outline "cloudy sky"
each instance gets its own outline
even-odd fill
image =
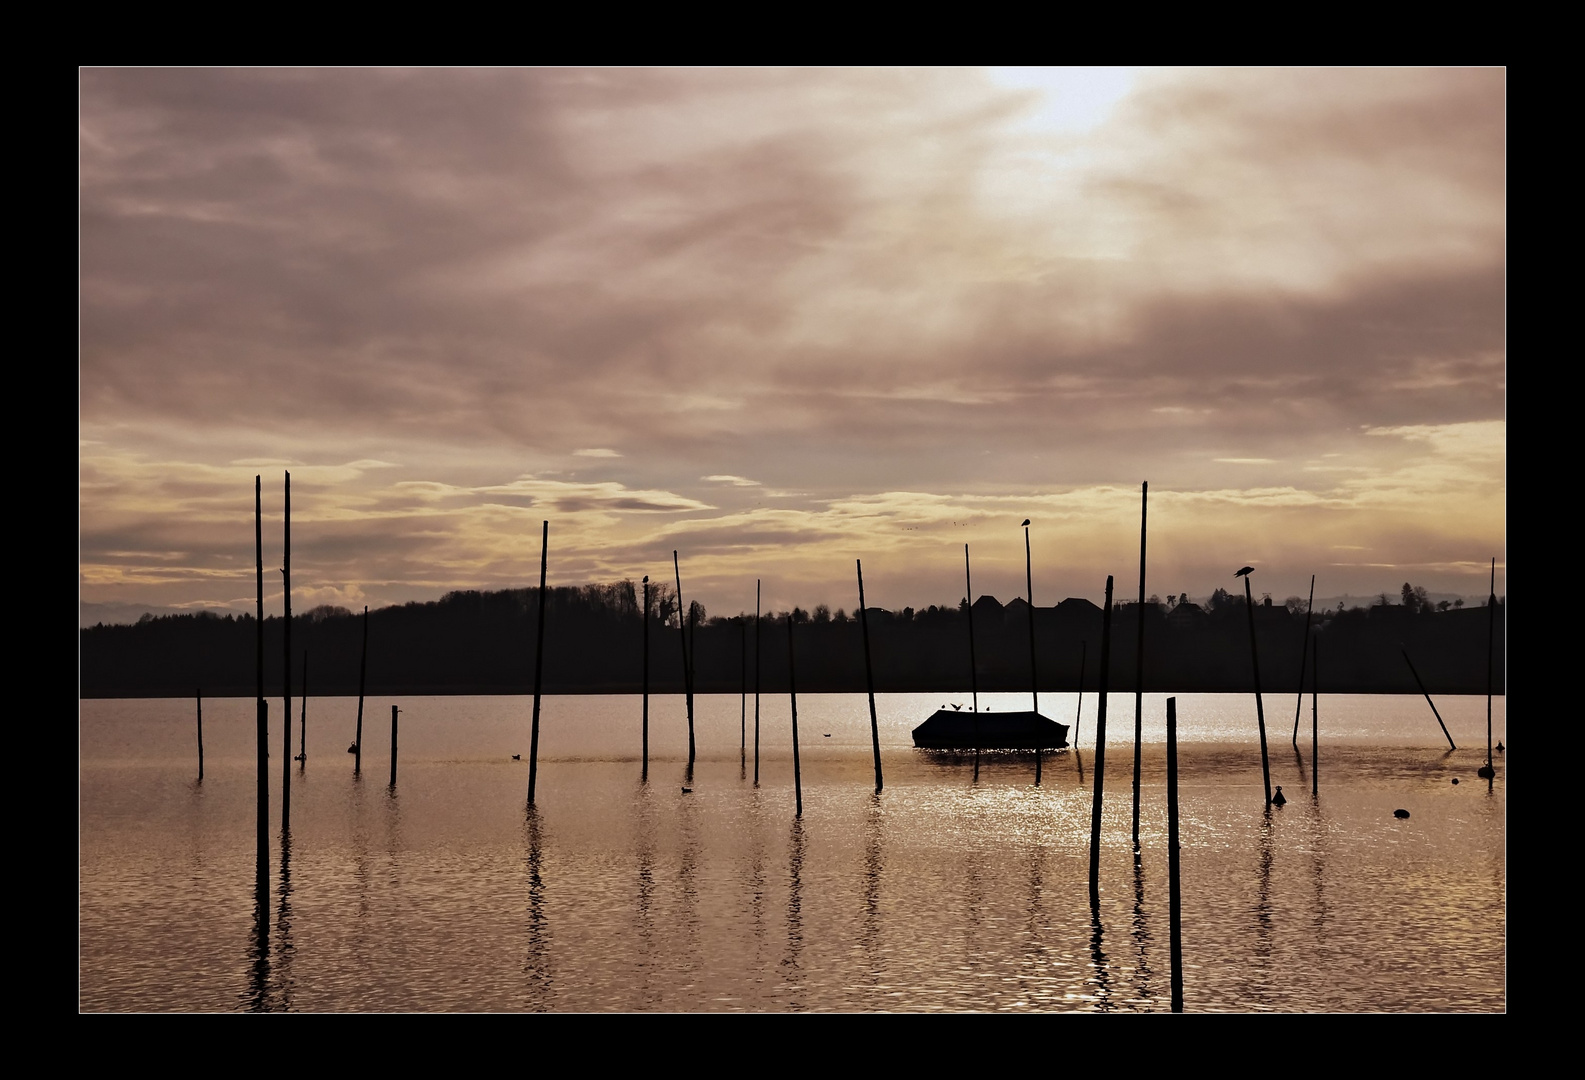
[[[1250,563],[1257,593],[1373,594],[1412,581],[1434,592],[1485,595],[1491,557],[1506,592],[1506,88],[1503,70],[565,70],[85,70],[80,73],[80,600],[249,611],[253,603],[253,478],[263,475],[270,611],[279,611],[283,472],[292,472],[294,607],[378,605],[537,582],[541,520],[550,520],[552,585],[669,575],[679,549],[686,593],[719,615],[752,608],[757,577],[768,607],[855,606],[854,559],[864,559],[869,602],[889,607],[958,601],[964,542],[973,545],[976,593],[1022,594],[1025,516],[1031,526],[1036,603],[1137,590],[1140,482],[1150,481],[1150,591],[1203,597]]]

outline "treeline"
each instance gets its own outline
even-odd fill
[[[368,615],[368,690],[369,694],[532,693],[538,591],[518,589],[494,592],[460,591],[434,601],[377,609]],[[1403,649],[1432,693],[1482,693],[1486,690],[1488,611],[1484,606],[1450,610],[1381,604],[1368,608],[1316,613],[1311,628],[1319,643],[1322,693],[1417,692]],[[185,696],[201,688],[209,696],[251,696],[255,687],[255,618],[208,614],[148,617],[135,625],[100,625],[80,630],[80,694],[84,697]],[[810,692],[863,692],[865,681],[862,629],[856,613],[795,610],[763,618],[756,636],[753,616],[710,617],[694,603],[690,650],[698,693],[737,692],[744,679],[768,692],[786,692],[789,618],[793,626],[799,690]],[[1248,621],[1243,598],[1223,595],[1207,610],[1191,603],[1118,605],[1112,619],[1110,686],[1115,691],[1133,690],[1138,620],[1145,618],[1144,689],[1154,692],[1243,692],[1253,688]],[[641,590],[631,582],[547,590],[544,690],[549,693],[631,693],[642,687],[644,642]],[[867,611],[877,691],[967,691],[970,685],[968,607]],[[313,696],[357,694],[364,615],[324,606],[293,618],[293,694],[302,694],[302,657],[309,654],[307,693]],[[1041,691],[1078,690],[1083,657],[1085,690],[1097,688],[1103,611],[1085,600],[1035,610],[1036,660]],[[981,596],[973,610],[977,681],[982,691],[1021,691],[1030,688],[1029,609],[1021,599],[1005,605]],[[1296,691],[1306,614],[1267,602],[1254,609],[1261,679],[1265,691]],[[649,686],[657,694],[684,690],[678,605],[671,588],[652,586],[649,628]],[[265,618],[265,680],[269,696],[281,691],[283,620]],[[1504,604],[1498,601],[1493,666],[1496,690],[1504,690]]]

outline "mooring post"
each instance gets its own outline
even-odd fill
[[[1312,797],[1318,797],[1318,641],[1311,641],[1312,660],[1311,665],[1312,695]]]
[[[642,695],[642,766],[641,779],[647,779],[649,741],[649,615],[650,609],[649,578],[647,574],[643,578],[643,596]]]
[[[801,776],[796,699],[795,672],[792,625],[791,613],[787,617],[787,624],[789,651],[789,686],[791,709],[791,719],[795,780],[796,817],[801,818],[802,803],[801,796]]]
[[[299,751],[298,759],[302,769],[306,769],[306,715],[308,676],[308,652],[305,648],[304,652],[302,672],[302,683],[300,699],[301,705]]]
[[[269,848],[268,825],[268,722],[264,683],[264,601],[262,539],[261,477],[256,475],[255,505],[257,613],[256,626],[256,734],[257,738],[256,813],[256,887],[260,929],[268,930],[268,856]]]
[[[198,781],[202,781],[204,777],[204,759],[202,729],[202,699],[201,688],[196,691],[197,716],[198,777]]]
[[[679,629],[681,645],[687,718],[689,734],[689,755],[688,762],[690,774],[695,761],[694,706],[692,667],[689,652],[689,643],[687,630],[690,614],[684,606],[680,580],[680,563],[678,557],[678,552],[674,549],[674,570],[676,577]]]
[[[1081,645],[1081,664],[1079,676],[1077,701],[1074,728],[1074,740],[1073,744],[1076,752],[1079,744],[1079,726],[1082,715],[1082,704],[1084,688],[1084,681],[1087,663],[1087,640],[1082,640]]]
[[[394,790],[397,782],[398,732],[398,718],[399,710],[396,705],[391,705],[391,727],[390,774],[389,787]]]
[[[1443,732],[1444,736],[1449,741],[1450,750],[1456,750],[1456,746],[1441,717],[1431,697],[1420,678],[1404,645],[1400,642],[1400,650],[1420,690],[1430,706]]]
[[[1136,653],[1134,731],[1132,834],[1135,850],[1139,848],[1140,790],[1142,739],[1142,690],[1144,646],[1146,568],[1146,533],[1148,493],[1148,482],[1142,482],[1139,586],[1137,608],[1137,640]]]
[[[761,682],[761,580],[756,579],[755,654],[755,667],[756,685],[754,783],[757,787],[759,783],[760,755],[760,704]]]
[[[359,690],[355,739],[353,744],[354,756],[354,776],[359,777],[361,772],[362,728],[366,683],[369,610],[366,604],[363,615],[363,627]]]
[[[1092,906],[1098,903],[1098,882],[1104,781],[1107,705],[1109,682],[1109,655],[1113,586],[1113,577],[1109,575],[1107,579],[1104,605],[1098,695],[1095,778],[1092,800],[1092,812],[1090,858],[1090,893]]]
[[[740,767],[746,763],[746,699],[747,677],[747,620],[739,616],[738,620],[740,628]]]
[[[283,620],[283,767],[282,834],[287,835],[290,825],[291,765],[293,760],[290,728],[291,708],[290,676],[291,669],[290,532],[290,471],[285,473],[284,529],[283,582],[284,615]]]
[[[1246,572],[1242,575],[1245,581],[1246,597],[1246,604],[1250,634],[1258,724],[1259,728],[1266,805],[1271,806],[1271,787],[1266,732],[1264,721],[1257,652],[1253,602],[1250,581],[1250,574]]]
[[[1030,522],[1027,518],[1023,524],[1026,543],[1026,590],[1028,601],[1029,644],[1031,661],[1031,684],[1034,716],[1037,722],[1039,717],[1038,702],[1038,678],[1036,656],[1034,608],[1032,592],[1032,560],[1030,546],[1029,528]],[[1035,785],[1041,784],[1042,755],[1037,734],[1035,751],[1036,763]]]
[[[534,806],[537,775],[537,750],[539,735],[542,687],[544,632],[547,600],[546,593],[546,581],[548,561],[548,520],[542,522],[542,548],[541,571],[538,599],[538,627],[537,631],[534,693],[531,736],[530,771],[527,802],[530,807]]]
[[[1495,771],[1492,744],[1492,702],[1494,682],[1495,616],[1497,599],[1495,593],[1495,557],[1491,563],[1491,584],[1488,605],[1488,645],[1487,656],[1488,660],[1487,725],[1487,750],[1485,768],[1489,794],[1493,790]]]
[[[867,615],[862,576],[862,560],[856,560],[860,606],[860,617],[865,656],[869,714],[871,723],[876,792],[881,792],[883,787],[881,759],[879,745],[877,715],[876,711],[872,662],[867,623]]]
[[[973,600],[969,547],[966,542],[965,547],[966,608],[969,634],[971,689],[971,707],[975,736],[975,777],[978,778],[981,751],[977,713],[977,664],[973,620]]]
[[[1301,649],[1301,667],[1299,678],[1293,733],[1293,744],[1297,750],[1297,736],[1303,698],[1303,686],[1305,675],[1305,661],[1309,652],[1311,620],[1313,612],[1313,602],[1315,579],[1315,575],[1312,576],[1306,619],[1304,643]]]
[[[1183,975],[1181,937],[1181,871],[1180,862],[1178,761],[1176,735],[1176,698],[1172,697],[1167,700],[1167,783],[1169,866],[1169,924],[1171,971],[1171,1011],[1183,1012]]]

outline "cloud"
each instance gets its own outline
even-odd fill
[[[741,487],[753,487],[760,486],[759,482],[738,476],[723,474],[703,476],[702,479],[707,482],[726,484]]]
[[[590,449],[579,449],[574,451],[574,456],[590,457],[595,458],[618,458],[622,456],[619,452],[608,448],[594,448]]]

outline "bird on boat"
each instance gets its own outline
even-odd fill
[[[961,704],[953,704],[953,710],[961,710]]]
[[[1251,566],[1245,566],[1235,573],[1235,578],[1251,574],[1255,568]]]
[[[1410,816],[1410,812],[1402,808],[1394,810],[1394,817],[1398,819],[1408,819]]]
[[[1281,806],[1286,804],[1287,799],[1283,796],[1281,786],[1278,784],[1275,795],[1271,799],[1273,805]]]

